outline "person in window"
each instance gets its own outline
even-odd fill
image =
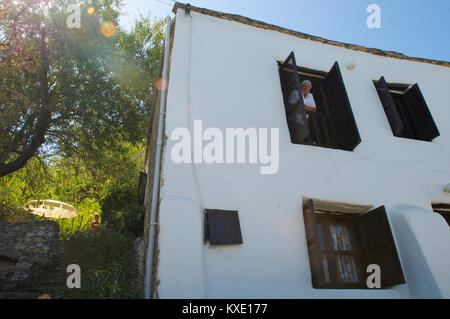
[[[307,113],[316,111],[316,106],[314,98],[311,92],[312,84],[309,80],[305,80],[301,82],[301,84],[303,101],[305,106],[305,109]],[[299,98],[299,94],[298,90],[293,90],[290,95],[289,98],[289,104],[295,104],[298,102]]]
[[[296,125],[291,125],[290,129],[292,137],[293,135],[295,139],[298,142],[302,141],[306,136],[306,132],[303,128],[306,122],[309,118],[309,113],[316,112],[316,106],[315,101],[313,96],[310,92],[312,87],[312,83],[308,80],[301,81],[302,95],[303,101],[305,106],[306,114],[306,119],[304,118],[303,111],[297,104],[300,97],[300,92],[296,89],[291,92],[289,96],[288,103],[291,105],[296,105],[295,112],[291,113],[295,115],[295,121],[291,115],[289,121],[290,123],[295,122]]]

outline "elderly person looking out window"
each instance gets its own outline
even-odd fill
[[[316,106],[315,101],[313,96],[310,92],[312,85],[310,81],[309,80],[305,80],[301,82],[302,94],[303,101],[305,106],[305,110],[308,112],[315,112],[316,110]],[[295,104],[298,102],[299,98],[299,94],[298,90],[295,90],[291,92],[289,99],[289,104]]]
[[[309,134],[309,130],[305,129],[305,125],[309,117],[309,113],[316,111],[316,106],[313,95],[310,92],[312,85],[309,80],[305,80],[301,82],[302,96],[305,108],[306,114],[306,120],[304,115],[303,110],[299,103],[300,94],[298,90],[294,89],[290,94],[288,99],[289,107],[292,111],[288,111],[288,124],[292,140],[299,142],[303,141]]]

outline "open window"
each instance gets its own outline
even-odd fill
[[[286,118],[290,133],[292,143],[312,145],[352,151],[361,141],[360,137],[344,84],[338,63],[336,62],[328,73],[301,67],[297,65],[294,53],[292,51],[285,61],[279,64],[280,81],[284,99]],[[312,85],[311,92],[316,105],[316,111],[312,112],[306,111],[305,104],[302,98],[294,100],[290,98],[295,91],[302,93],[301,82],[308,79]]]
[[[210,245],[224,245],[241,244],[243,243],[239,220],[238,213],[237,211],[224,210],[219,210],[207,209],[203,212],[205,213],[204,224],[204,240],[206,243],[209,239]]]
[[[405,283],[405,280],[384,206],[361,213],[340,212],[333,209],[329,211],[314,208],[313,200],[309,199],[303,205],[303,213],[312,277],[313,288],[336,289],[363,289],[368,288],[366,284],[367,276],[366,270],[368,265],[373,264],[379,265],[381,270],[381,288],[387,288],[399,284]]]
[[[394,136],[420,140],[427,141],[431,141],[440,134],[433,119],[423,96],[417,83],[413,85],[387,83],[383,75],[379,80],[373,82],[376,88]]]
[[[442,203],[433,203],[432,206],[433,211],[440,214],[445,219],[449,226],[450,226],[450,204]]]

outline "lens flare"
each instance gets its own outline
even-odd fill
[[[95,8],[91,7],[90,7],[87,12],[88,12],[89,15],[91,15],[95,13]]]
[[[101,33],[106,37],[111,37],[115,35],[116,33],[116,26],[111,22],[106,22],[101,25]]]
[[[168,84],[166,80],[161,78],[156,81],[156,88],[161,91],[167,89]]]

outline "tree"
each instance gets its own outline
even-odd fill
[[[13,2],[1,2],[0,10],[0,178],[23,167],[30,158],[40,153],[69,157],[76,154],[85,160],[94,160],[115,141],[134,143],[142,141],[148,119],[152,92],[150,90],[155,80],[162,46],[162,21],[152,22],[147,18],[141,18],[132,32],[126,32],[117,26],[120,9],[120,0],[96,1],[78,1],[82,12],[80,28],[68,28],[67,23],[67,5],[73,1],[60,0],[49,4],[48,0],[20,0]],[[114,27],[115,35],[101,33],[105,22]],[[95,7],[95,14],[87,13],[90,6]]]

